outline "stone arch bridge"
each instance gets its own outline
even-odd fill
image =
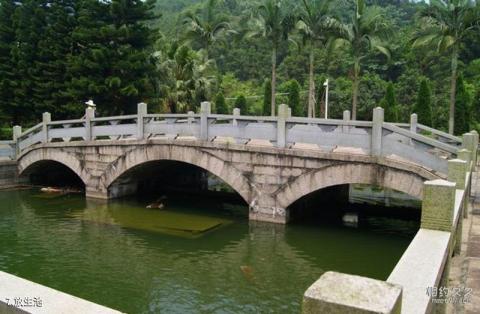
[[[137,192],[137,182],[131,175],[131,170],[154,161],[170,160],[195,165],[219,177],[240,195],[250,206],[250,219],[281,223],[288,222],[288,207],[295,201],[312,192],[330,186],[358,183],[377,185],[401,191],[416,197],[422,198],[423,181],[448,178],[448,158],[471,158],[468,149],[473,150],[478,144],[478,134],[469,133],[459,138],[419,124],[413,114],[409,124],[393,124],[383,121],[383,109],[375,108],[372,121],[350,121],[348,111],[344,112],[344,120],[332,120],[292,117],[288,106],[280,105],[278,117],[261,117],[241,116],[237,108],[232,115],[211,115],[209,103],[202,103],[200,114],[148,114],[146,104],[139,104],[137,114],[113,117],[95,117],[93,109],[87,109],[84,119],[52,121],[46,112],[41,123],[24,132],[18,127],[14,127],[14,140],[1,142],[0,155],[16,159],[19,175],[25,174],[32,166],[47,160],[58,162],[70,168],[84,183],[87,197],[108,199]]]

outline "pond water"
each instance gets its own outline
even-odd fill
[[[361,218],[356,228],[346,226],[340,221],[326,221],[322,223],[295,223],[285,226],[249,222],[245,216],[247,209],[229,206],[222,210],[206,201],[190,200],[186,197],[168,200],[164,209],[145,209],[147,202],[133,199],[104,202],[87,200],[78,194],[61,196],[42,194],[35,190],[0,191],[0,269],[27,279],[121,311],[131,313],[247,313],[270,312],[299,313],[303,292],[326,271],[333,270],[381,279],[386,279],[418,229],[418,222],[414,220],[396,219],[378,216]]]

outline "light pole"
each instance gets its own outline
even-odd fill
[[[325,94],[325,119],[329,118],[328,117],[328,105],[329,83],[329,79],[327,78],[323,85],[326,89]]]

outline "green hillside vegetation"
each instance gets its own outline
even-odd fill
[[[351,110],[354,118],[361,120],[371,119],[372,109],[379,105],[386,109],[386,118],[393,122],[408,122],[410,113],[416,112],[421,123],[458,134],[480,126],[480,5],[479,1],[453,0],[408,1],[404,0],[246,0],[106,1],[90,0],[0,0],[0,128],[9,128],[17,123],[26,126],[39,122],[42,112],[51,112],[53,119],[77,118],[83,115],[85,100],[94,99],[100,115],[135,113],[137,102],[148,102],[150,112],[177,112],[198,111],[201,101],[211,101],[219,113],[231,113],[235,106],[242,106],[241,114],[258,115],[272,115],[280,103],[291,105],[294,115],[324,117],[324,82],[327,77],[330,83],[329,104],[329,118],[342,118],[343,110]]]

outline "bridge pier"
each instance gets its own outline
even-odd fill
[[[270,222],[271,223],[284,224],[288,223],[289,219],[289,213],[288,209],[281,208],[275,207],[263,207],[256,205],[250,205],[249,214],[249,220],[254,221]]]

